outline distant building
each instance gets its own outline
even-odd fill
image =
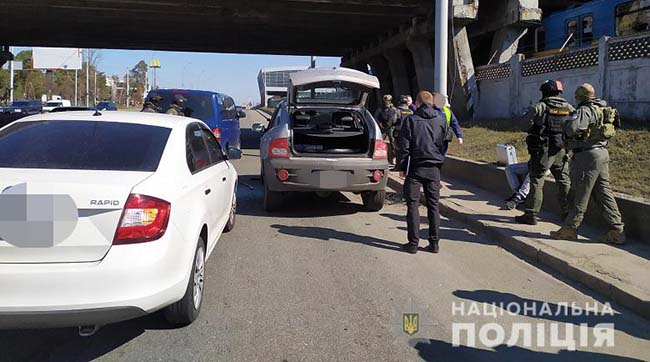
[[[258,82],[260,91],[261,103],[264,106],[274,107],[281,99],[287,96],[289,80],[289,74],[307,69],[307,66],[289,66],[285,67],[265,68],[260,70],[258,77]]]

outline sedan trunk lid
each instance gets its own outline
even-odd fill
[[[75,170],[11,169],[2,168],[0,172],[0,263],[56,263],[89,262],[101,260],[110,248],[126,201],[133,187],[150,176],[153,172],[142,172]]]

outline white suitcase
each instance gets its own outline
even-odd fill
[[[503,165],[507,165],[514,164],[518,163],[515,146],[506,144],[497,144],[497,160],[498,164]]]

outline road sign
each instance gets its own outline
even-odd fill
[[[78,48],[51,48],[33,47],[33,69],[53,69],[76,70],[82,69],[82,50]]]
[[[13,68],[16,72],[17,71],[23,70],[23,62],[21,61],[13,61]],[[10,62],[6,62],[2,67],[3,70],[9,70],[9,66]]]

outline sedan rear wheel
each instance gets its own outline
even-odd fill
[[[202,305],[202,301],[204,293],[205,277],[205,248],[203,239],[200,237],[197,244],[195,255],[187,287],[183,298],[179,301],[169,306],[165,310],[165,316],[168,322],[177,325],[189,325],[198,317]]]
[[[224,228],[224,232],[229,232],[233,230],[235,226],[236,219],[236,215],[237,201],[236,193],[234,193],[230,212],[228,221]]]

